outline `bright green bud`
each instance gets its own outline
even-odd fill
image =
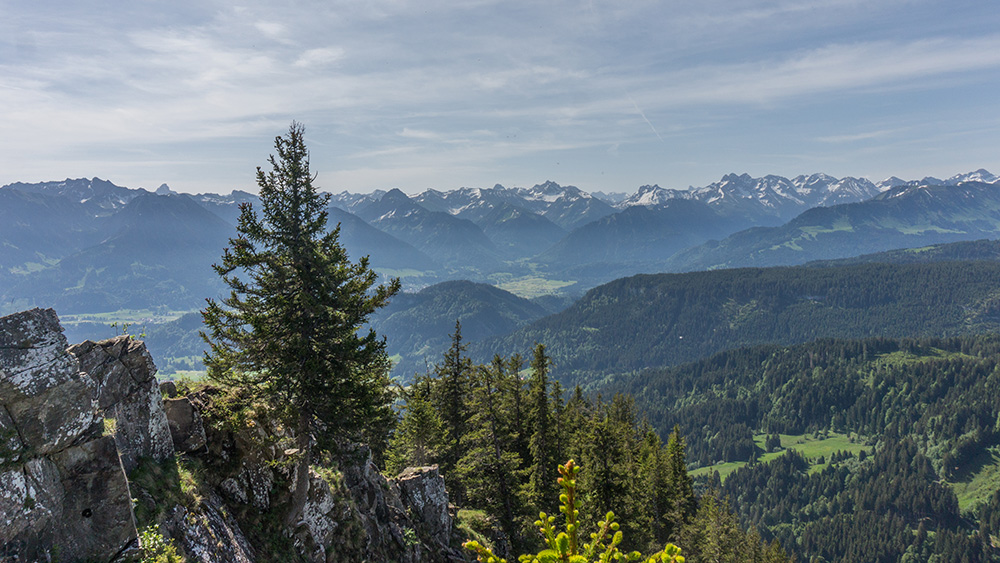
[[[564,533],[560,533],[556,539],[556,547],[558,552],[562,555],[568,554],[569,550],[569,537]]]

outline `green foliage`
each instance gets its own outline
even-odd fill
[[[186,559],[177,553],[176,548],[171,541],[164,538],[160,533],[156,526],[151,525],[142,529],[139,536],[139,541],[141,556],[137,563],[185,563]]]
[[[992,335],[915,340],[870,339],[853,341],[825,340],[794,346],[764,346],[734,350],[676,368],[652,370],[619,382],[613,389],[634,394],[653,427],[662,433],[677,424],[685,431],[692,461],[717,470],[732,451],[747,452],[721,487],[745,527],[755,526],[766,539],[776,539],[805,557],[822,556],[828,561],[896,561],[910,552],[947,560],[990,560],[1000,555],[987,535],[977,529],[983,516],[977,510],[995,490],[994,450],[1000,442],[1000,337]],[[915,535],[922,523],[928,528],[927,539],[911,549]],[[769,438],[773,450],[776,435],[784,451],[761,455]],[[684,542],[686,553],[695,555],[696,544]]]
[[[494,525],[490,516],[484,510],[470,509],[459,509],[456,516],[455,526],[458,536],[477,541],[481,545],[495,552],[496,550],[488,537]]]
[[[466,492],[468,501],[475,506],[487,509],[499,525],[502,535],[499,543],[504,551],[520,544],[520,532],[521,518],[524,512],[524,498],[519,494],[519,486],[522,482],[524,460],[518,452],[518,424],[504,405],[518,404],[509,400],[509,394],[520,395],[519,362],[518,357],[507,361],[497,356],[490,366],[480,366],[474,370],[469,405],[473,413],[468,421],[471,430],[462,438],[463,455],[454,474]]]
[[[402,409],[403,413],[396,427],[387,456],[386,470],[391,475],[395,475],[408,466],[423,466],[432,464],[440,458],[445,441],[445,430],[443,421],[431,402],[430,395],[430,381],[425,378],[417,380],[409,389],[403,391],[404,403]]]
[[[789,557],[777,542],[763,542],[755,530],[745,531],[740,524],[739,519],[729,508],[728,503],[717,499],[711,495],[707,495],[702,498],[693,521],[679,535],[691,561],[738,561],[742,563],[783,563],[789,561]]]
[[[158,463],[150,458],[141,458],[137,467],[128,476],[131,493],[135,498],[134,513],[139,527],[155,526],[166,518],[168,511],[179,505],[191,510],[197,510],[203,500],[205,487],[202,466],[196,459],[183,456],[175,456]]]
[[[621,525],[605,517],[604,548],[613,545],[621,553],[658,551],[664,544],[692,534],[693,519],[700,505],[686,468],[685,441],[676,427],[665,445],[647,422],[640,421],[633,399],[617,394],[610,402],[586,397],[578,386],[567,399],[558,384],[547,379],[548,361],[543,348],[538,348],[529,377],[521,377],[523,362],[519,356],[507,358],[496,356],[489,365],[473,367],[460,400],[469,413],[463,422],[466,430],[459,443],[460,458],[453,470],[443,472],[450,491],[457,487],[464,492],[463,508],[482,510],[473,539],[493,557],[513,560],[514,554],[538,550],[538,536],[531,524],[540,512],[549,513],[550,505],[532,496],[534,468],[540,464],[542,456],[580,457],[588,468],[578,480],[585,495],[573,494],[600,516],[612,512],[621,518]],[[705,530],[700,536],[714,541],[720,533],[738,534],[740,550],[753,548],[761,553],[773,547],[759,537],[741,530],[720,529]],[[419,379],[403,396],[415,399],[415,411],[424,395],[439,396],[447,382],[443,377]],[[735,561],[741,552],[730,551],[724,556]],[[406,439],[398,432],[393,441],[403,445]],[[548,489],[550,498],[557,498],[557,488]],[[541,447],[540,432],[546,436],[547,447]],[[408,403],[403,410],[404,415],[411,408]],[[552,542],[560,535],[553,531]]]
[[[823,337],[851,338],[859,335],[903,337],[986,333],[999,330],[996,280],[1000,278],[1000,263],[993,261],[914,264],[864,264],[825,268],[762,268],[632,276],[594,288],[565,311],[541,319],[509,335],[472,346],[469,353],[476,358],[530,349],[535,342],[544,342],[555,367],[551,375],[567,385],[597,386],[608,374],[629,374],[642,369],[692,362],[724,350],[767,343],[790,344],[810,341]]]
[[[637,552],[625,553],[619,549],[623,536],[612,512],[608,512],[604,519],[597,523],[596,531],[590,534],[589,541],[580,542],[581,523],[579,519],[582,502],[576,495],[576,478],[581,468],[571,459],[564,465],[560,465],[558,483],[563,491],[559,497],[561,505],[559,509],[565,516],[564,531],[558,531],[554,525],[557,518],[542,512],[535,522],[543,537],[547,548],[535,554],[519,555],[518,560],[522,563],[606,563],[612,561],[642,561],[648,563],[684,563],[685,559],[680,554],[680,549],[668,543],[663,550],[647,558]],[[489,563],[507,563],[505,559],[496,556],[492,551],[475,540],[470,540],[462,546],[476,554],[478,561]]]
[[[232,291],[221,303],[210,299],[203,315],[206,328],[205,338],[211,349],[204,359],[211,379],[239,387],[285,410],[285,418],[302,435],[308,435],[316,422],[325,429],[324,435],[357,432],[387,418],[388,406],[385,345],[371,330],[364,336],[358,334],[370,315],[399,290],[399,282],[375,286],[377,274],[368,267],[367,256],[352,264],[338,240],[339,229],[327,230],[328,194],[322,195],[313,187],[302,126],[293,123],[286,137],[275,138],[276,157],[271,155],[269,173],[257,168],[262,213],[259,217],[249,204],[242,204],[236,238],[231,239],[216,270]]]
[[[130,333],[129,330],[133,323],[123,322],[120,326],[117,320],[110,325],[110,326],[114,332],[114,336],[121,336],[123,335],[133,339],[143,339],[146,335],[145,327],[137,334]]]
[[[531,430],[529,441],[529,451],[531,463],[528,469],[529,477],[526,486],[526,501],[533,506],[544,506],[545,499],[553,496],[549,485],[551,481],[546,474],[546,470],[557,463],[556,434],[558,429],[553,418],[554,412],[550,405],[549,360],[545,353],[544,344],[536,344],[531,365],[531,376],[528,384],[529,422]],[[562,403],[560,397],[557,403]]]
[[[465,400],[469,390],[469,382],[472,370],[472,362],[465,354],[467,347],[463,342],[460,321],[456,320],[454,332],[451,337],[451,345],[444,355],[442,362],[435,366],[438,384],[433,387],[432,397],[444,424],[446,435],[441,460],[445,472],[453,470],[461,456],[461,439],[467,430],[467,422],[470,412]],[[461,499],[461,490],[455,490]]]

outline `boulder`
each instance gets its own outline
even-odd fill
[[[83,560],[95,559],[110,553],[116,554],[135,538],[136,532],[129,489],[118,456],[114,438],[105,436],[51,455],[51,459],[58,473],[60,486],[54,490],[61,491],[62,514],[54,536],[54,545],[59,546],[64,554],[73,553]]]
[[[158,461],[166,459],[174,454],[173,442],[163,406],[162,396],[155,376],[156,368],[143,342],[134,340],[128,334],[99,342],[88,341],[69,347],[69,352],[78,358],[81,368],[88,373],[96,386],[96,398],[105,418],[115,419],[115,440],[126,472],[130,472],[137,466],[139,457],[150,457]]]
[[[203,448],[206,444],[206,435],[201,415],[187,396],[174,399],[164,399],[163,404],[174,449],[178,452],[187,453]]]
[[[34,309],[0,318],[0,403],[6,412],[0,419],[4,441],[11,445],[12,431],[17,433],[18,447],[27,455],[38,455],[60,450],[67,447],[89,431],[98,432],[95,399],[95,383],[81,372],[77,360],[66,352],[66,341],[54,310]],[[17,457],[14,451],[0,457]]]
[[[167,398],[175,398],[177,395],[177,387],[175,382],[170,380],[161,382],[159,386],[161,394],[162,395]]]

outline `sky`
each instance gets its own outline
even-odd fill
[[[154,189],[163,183],[183,193],[256,191],[254,175],[293,120],[304,124],[316,185],[327,191],[365,192],[396,187],[408,193],[466,187],[529,186],[549,180],[591,191],[632,192],[645,183],[680,189],[708,185],[728,173],[795,175],[820,172],[839,177],[945,177],[982,168],[1000,174],[1000,3],[996,0],[603,0],[489,1],[312,0],[221,2],[212,0],[52,1],[0,0],[0,184],[97,176],[127,187]]]

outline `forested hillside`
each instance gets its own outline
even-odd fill
[[[698,362],[617,379],[604,392],[624,392],[636,397],[636,406],[662,436],[677,424],[688,441],[689,458],[705,477],[718,483],[717,470],[730,473],[722,488],[746,526],[756,526],[766,538],[774,538],[803,557],[821,556],[827,561],[928,561],[935,553],[943,561],[993,561],[1000,556],[995,546],[1000,498],[1000,335],[988,335],[935,339],[824,340],[788,347],[771,345],[727,351]],[[813,446],[826,443],[826,451]]]
[[[404,381],[411,381],[415,373],[425,373],[430,365],[437,361],[447,348],[457,321],[461,323],[464,336],[471,340],[479,340],[508,333],[549,312],[542,306],[492,286],[466,281],[451,281],[434,285],[415,293],[397,295],[385,308],[374,314],[371,324],[376,331],[387,338],[387,351],[394,362],[392,374]]]
[[[1000,260],[1000,241],[987,239],[940,244],[921,247],[900,249],[839,259],[810,262],[806,266],[826,267],[878,262],[899,264],[908,263],[918,263],[952,261]]]
[[[689,561],[744,561],[778,563],[790,560],[779,546],[742,527],[726,503],[719,501],[714,493],[696,494],[686,466],[684,436],[674,431],[664,440],[645,422],[631,399],[619,394],[610,401],[583,395],[578,388],[567,397],[559,383],[551,379],[544,345],[535,346],[529,366],[520,356],[496,357],[487,365],[474,365],[465,354],[460,331],[453,333],[451,345],[431,374],[420,377],[402,393],[400,419],[385,459],[390,474],[409,465],[440,464],[452,502],[463,508],[458,514],[460,530],[512,562],[514,554],[537,551],[541,542],[535,521],[540,511],[558,515],[559,491],[553,468],[571,458],[582,468],[578,479],[581,522],[610,522],[609,511],[613,511],[624,535],[615,534],[622,550],[655,553],[667,542],[679,544]]]
[[[689,362],[729,348],[764,343],[796,343],[823,337],[889,336],[894,337],[983,333],[1000,329],[1000,262],[983,261],[916,264],[862,264],[842,267],[742,269],[676,274],[640,275],[615,281],[593,289],[564,312],[541,319],[507,336],[472,346],[471,353],[479,358],[528,350],[534,342],[546,343],[554,364],[553,372],[567,384],[592,383],[610,374]]]

